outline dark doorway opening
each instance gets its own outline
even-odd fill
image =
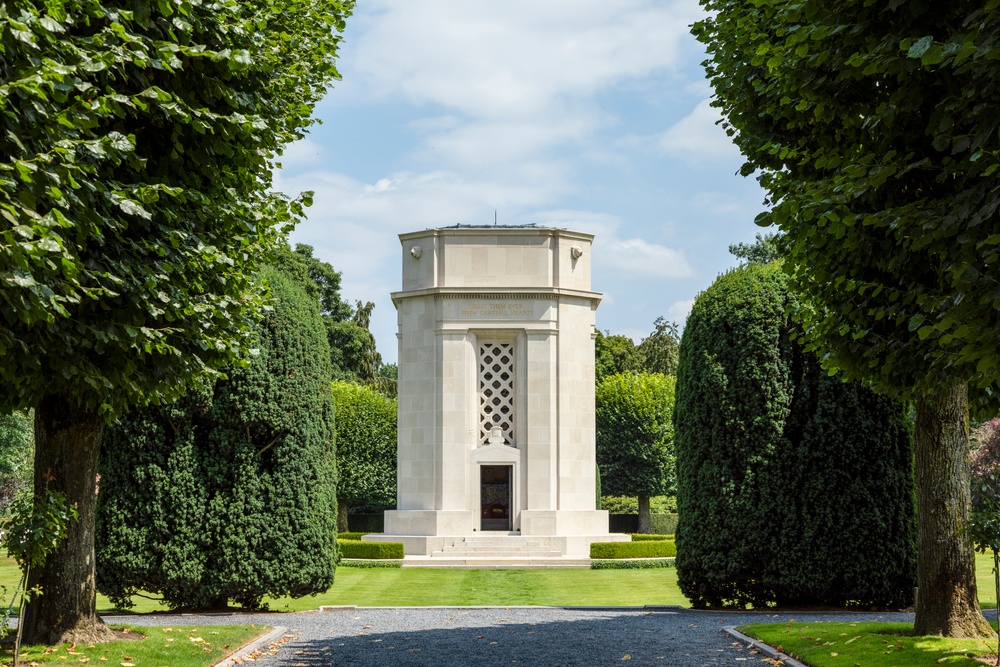
[[[512,531],[511,490],[512,466],[506,465],[483,465],[481,469],[481,531]]]

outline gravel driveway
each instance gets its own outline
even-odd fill
[[[702,612],[666,607],[651,609],[627,608],[433,608],[362,608],[335,611],[275,614],[169,615],[105,618],[109,622],[127,622],[142,625],[196,625],[254,623],[288,627],[287,640],[278,647],[276,655],[259,658],[256,664],[277,667],[379,667],[394,666],[475,667],[479,665],[530,665],[559,666],[620,665],[627,660],[629,667],[660,665],[683,667],[760,664],[761,656],[752,654],[722,631],[723,626],[757,622],[848,620],[912,621],[912,613],[820,613],[778,614]]]

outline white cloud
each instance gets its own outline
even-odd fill
[[[741,202],[737,200],[732,196],[719,192],[700,192],[690,199],[690,204],[697,210],[706,211],[715,214],[732,214],[744,212],[749,214],[745,202]]]
[[[323,162],[325,154],[324,148],[318,143],[306,138],[290,144],[286,147],[283,154],[278,159],[285,170],[293,171],[308,167],[315,166]]]
[[[479,118],[504,118],[534,116],[563,96],[586,96],[625,79],[644,77],[655,71],[676,68],[681,60],[689,25],[702,14],[694,0],[618,0],[612,4],[603,0],[509,0],[499,3],[488,0],[408,0],[372,0],[367,4],[370,16],[352,52],[355,63],[348,79],[354,78],[351,94],[364,90],[383,95],[402,94],[416,102],[433,102]]]
[[[611,267],[624,272],[662,278],[679,278],[691,275],[692,271],[683,252],[660,245],[649,243],[639,237],[620,240],[614,240],[604,245],[605,261]]]
[[[662,278],[682,278],[692,275],[692,269],[682,251],[647,241],[641,238],[622,238],[619,229],[623,224],[617,216],[587,211],[558,210],[539,213],[530,217],[531,221],[546,225],[566,228],[595,234],[593,255],[596,269],[609,269],[621,273]]]
[[[721,118],[720,112],[710,105],[710,99],[705,99],[699,103],[693,111],[659,136],[658,143],[660,148],[669,154],[687,157],[695,161],[704,161],[720,159],[731,159],[739,157],[739,150],[732,142],[722,127],[716,124]]]
[[[677,323],[683,331],[686,320],[690,313],[694,303],[695,299],[679,300],[671,305],[667,312],[667,319]]]

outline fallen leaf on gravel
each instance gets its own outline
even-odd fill
[[[622,658],[622,660],[631,660],[632,658],[631,654],[625,654]]]

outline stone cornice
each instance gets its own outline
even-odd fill
[[[501,291],[491,287],[438,287],[394,292],[390,294],[392,300],[397,309],[402,299],[432,296],[437,300],[466,299],[491,300],[558,300],[562,298],[574,298],[588,300],[596,307],[604,296],[598,292],[562,288],[542,287],[528,287]]]

